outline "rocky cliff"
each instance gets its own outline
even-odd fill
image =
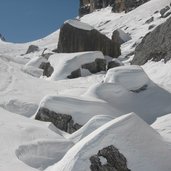
[[[0,40],[5,41],[6,41],[3,35],[1,33],[0,35]]]
[[[115,12],[120,12],[124,11],[126,12],[130,11],[135,8],[139,6],[148,1],[150,0],[80,0],[80,2],[79,15],[82,16],[86,14],[90,13],[98,9],[104,8],[108,6],[112,6],[112,11]]]
[[[132,62],[132,64],[141,65],[145,64],[148,60],[159,61],[162,59],[166,62],[170,59],[171,59],[171,37],[171,18],[169,18],[166,22],[161,25],[160,25],[150,33],[145,36],[142,41],[137,47],[135,50],[135,56]]]

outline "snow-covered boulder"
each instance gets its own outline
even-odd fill
[[[133,91],[135,91],[141,89],[141,88],[146,86],[147,87],[150,82],[150,80],[147,75],[143,70],[141,67],[137,66],[121,66],[116,68],[115,68],[108,70],[108,71],[105,77],[104,82],[107,83],[111,83],[118,84],[122,86],[128,90]]]
[[[96,130],[90,134],[80,141],[69,150],[63,158],[63,159],[53,166],[49,167],[46,171],[54,171],[58,170],[63,171],[85,171],[90,170],[90,164],[91,166],[90,158],[104,148],[112,145],[118,149],[120,153],[124,155],[127,161],[128,169],[135,171],[143,171],[147,170],[152,171],[170,171],[171,169],[170,161],[171,155],[169,148],[165,142],[162,139],[160,135],[136,115],[134,114],[129,114],[124,116],[117,118],[107,123]],[[105,157],[100,157],[100,161],[103,166],[110,161]]]
[[[43,98],[35,115],[35,118],[39,118],[41,119],[39,120],[52,122],[54,119],[54,122],[58,124],[55,125],[59,128],[65,128],[64,131],[68,130],[68,126],[67,123],[72,122],[71,124],[78,123],[76,124],[82,125],[86,124],[91,118],[97,115],[106,115],[114,117],[114,118],[121,115],[121,111],[120,113],[117,109],[115,109],[104,101],[102,100],[96,100],[91,98],[81,97],[76,97],[56,96],[45,96],[47,97]],[[61,127],[57,125],[63,124]]]
[[[39,47],[35,45],[30,45],[27,50],[26,53],[26,54],[33,53],[37,51],[39,51]]]
[[[58,45],[57,52],[62,53],[82,52],[85,51],[102,51],[104,55],[106,55],[117,58],[120,54],[120,47],[119,43],[115,42],[114,42],[104,35],[89,25],[81,22],[77,20],[68,20],[70,21],[66,21],[62,27],[61,26],[59,40]]]
[[[122,29],[118,29],[114,31],[112,35],[112,39],[114,42],[118,42],[120,45],[130,40],[131,40],[131,38],[129,34],[124,32]]]
[[[69,53],[57,53],[49,57],[49,61],[51,65],[54,69],[54,71],[49,79],[54,80],[60,80],[68,78],[76,78],[82,76],[90,75],[92,73],[96,73],[102,71],[104,71],[106,66],[105,65],[105,61],[104,57],[102,53],[97,51],[95,52],[87,52]]]

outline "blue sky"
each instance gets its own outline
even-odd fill
[[[78,16],[78,12],[79,0],[0,0],[0,33],[8,40],[6,41],[15,42],[27,42],[29,41],[38,39],[43,37],[51,33],[61,26],[65,20]]]

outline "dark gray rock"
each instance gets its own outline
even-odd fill
[[[2,34],[0,34],[0,40],[5,41],[6,41],[6,40]]]
[[[143,85],[143,86],[136,90],[129,90],[135,93],[139,93],[143,91],[147,90],[148,86],[149,85]]]
[[[156,25],[153,24],[148,27],[149,30],[153,29]]]
[[[71,73],[69,76],[66,77],[70,79],[81,77],[81,71],[82,70],[78,69],[72,72]]]
[[[149,24],[154,21],[154,17],[152,17],[145,22],[147,24]]]
[[[29,49],[27,50],[26,54],[33,53],[34,52],[39,51],[39,47],[35,45],[31,45],[27,48]]]
[[[94,74],[101,71],[106,71],[106,60],[104,59],[97,58],[94,62],[85,64],[81,66],[81,68],[89,70],[89,72],[93,73]]]
[[[78,28],[75,27],[68,23],[65,23],[62,27],[61,26],[60,33],[58,45],[57,52],[62,53],[82,52],[85,51],[100,51],[105,55],[110,56],[116,58],[121,54],[120,47],[119,43],[116,43],[109,39],[109,38],[102,34],[98,31],[94,29],[90,30],[86,30]]]
[[[114,68],[122,65],[120,64],[122,63],[120,63],[116,61],[110,61],[109,63],[108,61],[107,70],[108,70],[112,68]]]
[[[105,71],[106,71],[106,61],[105,59],[97,58],[94,62],[88,63],[82,65],[81,68],[77,69],[74,71],[68,76],[66,77],[70,79],[81,77],[82,76],[81,73],[81,69],[87,69],[90,73],[94,74],[98,72]]]
[[[53,111],[48,110],[50,109],[44,108],[40,108],[36,114],[36,115],[35,119],[38,120],[47,122],[51,122],[58,128],[63,131],[70,133],[72,133],[81,128],[81,125],[77,123],[74,124],[74,122],[71,115],[64,114],[60,114]]]
[[[48,62],[42,62],[40,66],[38,67],[41,69],[43,69],[43,76],[45,76],[50,77],[52,74],[54,70],[50,63]]]
[[[171,59],[171,18],[169,18],[166,22],[162,24],[157,27],[150,33],[145,36],[140,44],[136,47],[135,51],[135,55],[131,63],[137,65],[141,65],[145,64],[148,60],[159,61],[162,59],[166,62],[170,59]]]
[[[163,18],[166,12],[170,10],[170,8],[171,7],[167,6],[166,7],[160,10],[161,17]]]
[[[90,167],[91,171],[131,171],[131,170],[127,168],[127,161],[123,154],[120,153],[119,150],[112,145],[107,147],[100,150],[99,150],[98,154],[95,155],[90,157],[91,166]],[[100,157],[102,157],[106,159],[106,164],[102,164],[100,160]]]
[[[166,18],[171,15],[171,11],[167,12],[162,16],[162,18]]]

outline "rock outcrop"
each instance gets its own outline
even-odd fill
[[[171,34],[171,18],[169,18],[166,22],[162,24],[157,27],[150,33],[145,36],[142,41],[137,47],[135,50],[135,55],[132,61],[132,64],[141,65],[145,64],[148,60],[159,61],[163,59],[166,63],[170,58],[171,60],[171,38],[170,40]]]
[[[95,155],[90,157],[91,166],[90,167],[91,171],[131,171],[131,170],[127,168],[127,161],[123,154],[120,153],[119,150],[112,145],[107,147],[100,150],[99,150],[98,154]],[[105,159],[106,161],[106,163],[102,163],[101,161],[101,157]]]
[[[117,43],[111,40],[107,37],[96,30],[92,27],[84,23],[82,23],[76,20],[71,20],[67,22],[61,27],[58,45],[57,52],[62,53],[82,52],[85,51],[100,51],[105,55],[110,56],[114,58],[116,58],[121,54],[120,50],[120,46],[119,43]]]
[[[6,41],[6,40],[2,34],[0,34],[0,40],[5,41]]]
[[[82,75],[81,70],[84,69],[88,70],[90,73],[94,74],[102,71],[106,71],[107,63],[105,59],[97,58],[94,62],[88,63],[81,65],[81,66],[80,68],[75,70],[72,72],[71,73],[69,76],[66,77],[70,79],[81,77]]]
[[[88,14],[98,9],[104,8],[108,6],[112,6],[112,11],[115,12],[120,12],[124,11],[127,12],[132,10],[146,2],[150,0],[80,0],[80,2],[79,15],[82,16],[86,14]]]
[[[74,123],[74,122],[71,115],[64,114],[60,114],[53,111],[48,110],[50,109],[44,108],[40,108],[37,113],[35,119],[38,120],[47,122],[51,122],[58,128],[63,131],[70,133],[72,133],[81,128],[81,125],[77,124],[79,123]]]
[[[112,40],[115,42],[120,44],[120,45],[130,40],[131,40],[131,38],[129,34],[124,32],[123,30],[119,29],[118,29],[114,31],[112,35]]]
[[[26,54],[33,53],[34,52],[39,51],[39,47],[35,45],[31,45],[27,48],[29,49],[27,50]]]
[[[50,63],[48,62],[42,62],[40,66],[38,67],[41,69],[43,69],[43,76],[45,76],[50,77],[52,74],[54,70]]]

